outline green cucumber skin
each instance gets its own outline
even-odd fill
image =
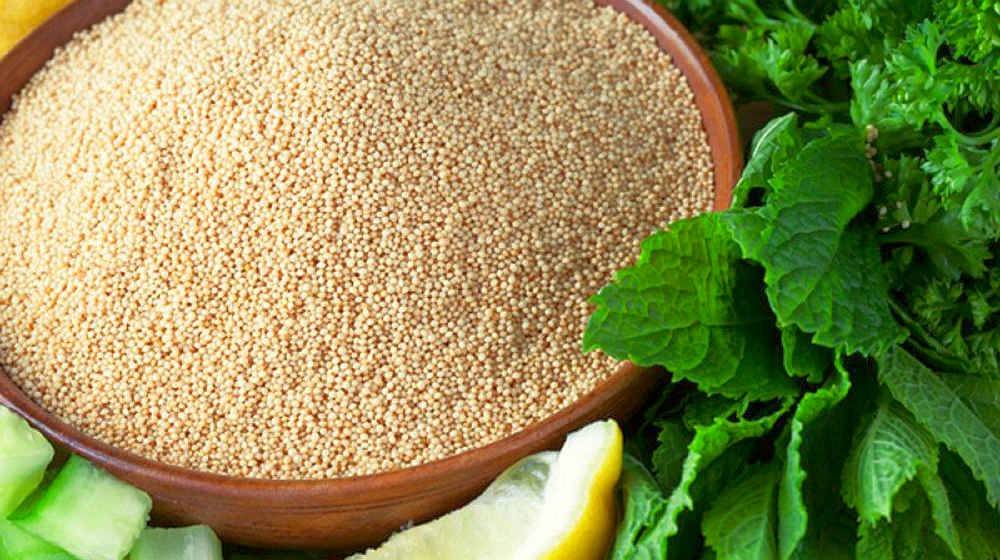
[[[5,407],[0,406],[0,518],[4,518],[14,511],[26,497],[32,493],[42,480],[46,469],[54,455],[54,449],[39,432],[30,427],[27,422]]]
[[[129,560],[223,560],[222,549],[222,544],[211,528],[202,525],[172,529],[148,528],[143,531],[129,555]]]
[[[0,519],[0,559],[5,560],[77,560],[73,556],[59,548],[21,529],[11,522]]]
[[[152,502],[148,495],[118,480],[81,457],[72,456],[49,486],[39,496],[17,510],[10,518],[19,527],[64,549],[80,560],[123,560],[146,525]]]

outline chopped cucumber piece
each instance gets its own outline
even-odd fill
[[[40,433],[29,426],[24,420],[4,406],[0,406],[0,519],[4,518],[17,508],[20,503],[37,487],[54,455],[53,448]]]
[[[76,560],[73,556],[59,548],[21,529],[9,521],[0,519],[0,559],[7,560]]]
[[[50,485],[35,499],[17,510],[10,518],[19,527],[60,547],[82,560],[123,560],[146,525],[152,502],[147,494],[120,481],[80,457],[72,456]]]
[[[211,528],[203,525],[172,529],[148,528],[144,530],[129,555],[129,560],[222,560],[222,544]]]

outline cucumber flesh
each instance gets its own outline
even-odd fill
[[[0,519],[0,559],[7,560],[76,560],[75,558],[58,547],[36,537],[25,531],[8,521]]]
[[[146,525],[152,502],[147,494],[118,480],[81,457],[73,456],[63,467],[49,486],[36,498],[17,510],[10,518],[19,527],[65,550],[80,560],[123,560]]]
[[[222,560],[222,544],[211,528],[202,525],[172,529],[147,528],[142,533],[129,555],[129,560]]]
[[[53,448],[40,433],[32,428],[19,416],[0,404],[0,519],[4,518],[16,509],[19,505],[40,483],[47,467],[54,455]]]

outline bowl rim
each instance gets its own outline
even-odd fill
[[[463,481],[442,481],[442,473],[483,467],[497,461],[512,462],[534,443],[557,439],[581,421],[609,389],[649,372],[625,361],[617,370],[572,404],[549,416],[495,442],[428,463],[373,474],[326,479],[306,479],[302,480],[247,478],[196,470],[160,462],[108,444],[84,433],[34,402],[0,368],[0,402],[24,417],[48,437],[63,447],[117,473],[123,473],[134,479],[158,480],[191,493],[197,500],[210,501],[220,498],[238,499],[269,506],[280,504],[297,509],[316,508],[308,502],[322,496],[325,510],[332,503],[349,496],[354,504],[386,502],[396,497],[432,494],[450,486],[460,487]],[[727,91],[705,52],[686,28],[671,14],[653,0],[594,0],[598,5],[613,5],[634,20],[641,15],[648,30],[684,75],[695,96],[709,142],[714,171],[715,193],[713,210],[727,209],[742,166],[742,148],[734,111]],[[128,3],[76,0],[20,42],[7,56],[20,54],[45,36],[55,34],[64,43],[72,33],[61,26],[59,17],[75,11],[80,18],[85,5],[93,3],[101,14],[99,22]],[[14,69],[12,79],[19,82],[12,90],[17,92],[36,70],[26,71],[29,62]],[[0,95],[0,120],[9,106],[10,98]],[[374,499],[370,502],[358,495],[360,487]],[[714,126],[706,122],[706,115],[716,115]],[[55,46],[43,50],[46,61]]]

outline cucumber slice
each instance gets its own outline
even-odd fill
[[[183,528],[171,529],[148,528],[144,530],[129,555],[129,560],[223,560],[221,542],[210,527],[202,525]]]
[[[0,559],[7,560],[76,560],[72,555],[53,545],[32,535],[6,520],[0,519]]]
[[[29,426],[24,420],[4,406],[0,406],[0,519],[4,518],[17,508],[22,501],[37,487],[54,455],[53,448],[40,433]]]
[[[50,485],[36,498],[17,510],[10,518],[19,527],[62,548],[81,560],[123,560],[146,525],[152,502],[147,494],[120,481],[79,456],[73,456],[63,467]]]

